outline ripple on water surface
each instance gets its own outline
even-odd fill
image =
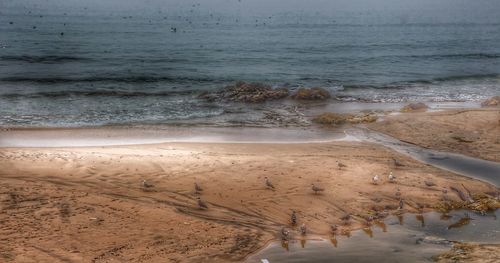
[[[370,228],[353,232],[350,237],[342,236],[331,237],[327,239],[307,240],[292,240],[287,243],[275,242],[270,244],[261,251],[248,258],[247,262],[260,262],[264,259],[271,263],[282,262],[310,262],[314,263],[325,262],[431,262],[433,256],[449,250],[451,246],[451,241],[487,243],[500,243],[500,231],[498,217],[500,213],[498,209],[495,213],[491,213],[484,216],[464,211],[455,211],[447,215],[432,212],[421,215],[409,214],[399,217],[392,217],[387,219],[384,224],[376,224]]]

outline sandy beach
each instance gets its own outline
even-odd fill
[[[8,262],[230,262],[241,261],[264,246],[269,241],[279,239],[282,226],[290,229],[293,237],[299,235],[297,226],[291,226],[290,217],[292,210],[297,211],[298,225],[305,223],[308,227],[310,237],[330,235],[330,224],[338,224],[343,233],[361,228],[371,217],[413,212],[431,211],[444,198],[459,201],[459,196],[450,191],[450,187],[459,188],[463,185],[474,194],[498,192],[498,188],[486,183],[450,173],[416,161],[380,145],[363,142],[333,141],[310,143],[198,143],[193,142],[84,147],[22,148],[1,148],[0,153],[0,249],[0,260]],[[498,110],[466,110],[457,112],[416,113],[393,116],[371,127],[407,141],[498,161],[499,137],[489,133],[498,131]],[[440,136],[445,129],[462,132],[480,131],[480,139],[471,143],[461,142]],[[199,209],[197,205],[198,196],[208,205],[208,209]],[[310,189],[313,183],[325,190],[317,195]],[[346,226],[340,218],[348,213],[353,219]],[[395,183],[388,182],[388,174],[392,171],[397,178]],[[269,178],[276,189],[266,188],[265,177]],[[155,186],[147,189],[141,187],[142,179]],[[403,210],[399,209],[398,191],[404,201]],[[381,181],[374,185],[371,178],[377,173]],[[194,187],[195,181],[204,189],[196,194]],[[347,166],[339,170],[336,162],[341,162]],[[436,120],[447,125],[435,125]],[[395,167],[394,158],[401,165]],[[460,125],[467,119],[467,125]]]
[[[392,116],[385,121],[374,123],[370,127],[376,130],[390,135],[403,141],[418,145],[422,147],[457,153],[492,161],[500,162],[500,110],[497,108],[484,108],[480,109],[466,109],[430,112],[419,112]]]

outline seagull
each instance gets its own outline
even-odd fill
[[[378,184],[379,180],[379,179],[378,175],[375,175],[372,179],[372,183],[376,185]]]
[[[154,185],[149,183],[145,180],[142,181],[142,186],[145,190],[146,189],[154,187]]]
[[[301,227],[300,225],[300,230],[302,235],[306,235],[307,229],[305,223],[302,223]]]
[[[293,209],[291,216],[291,221],[292,225],[296,225],[297,221],[297,219],[295,211]]]
[[[389,182],[394,183],[396,179],[396,177],[394,176],[392,171],[391,171],[388,177],[389,181]]]
[[[195,181],[194,185],[195,189],[195,193],[199,193],[203,191],[203,187],[202,189]]]
[[[288,240],[289,232],[285,227],[282,227],[281,232],[282,240]]]
[[[265,181],[266,185],[268,188],[275,189],[274,185],[272,184],[268,178],[269,177],[265,177]]]
[[[401,162],[394,158],[392,158],[394,166],[397,167],[401,167],[405,166],[405,165],[401,163]]]
[[[317,194],[319,192],[323,192],[324,190],[324,189],[314,185],[315,184],[311,184],[311,187],[315,194]]]
[[[208,209],[208,207],[205,202],[202,201],[200,197],[198,197],[197,200],[198,207],[201,209]]]
[[[340,170],[343,168],[348,167],[346,165],[337,160],[336,162],[339,169]]]
[[[344,223],[346,225],[348,224],[351,217],[351,215],[349,214],[345,214],[345,215],[341,217],[341,219]]]
[[[330,226],[331,228],[331,232],[334,234],[336,234],[338,230],[338,226],[335,224]]]
[[[431,181],[424,181],[425,185],[429,187],[435,186],[435,183]]]

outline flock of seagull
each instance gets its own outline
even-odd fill
[[[197,204],[198,208],[203,210],[208,209],[208,205],[199,197],[197,197]],[[263,178],[266,188],[273,190],[276,189],[274,185],[267,176]],[[311,185],[311,189],[315,195],[325,191],[326,189],[316,186],[313,182]],[[297,226],[297,215],[295,210],[292,210],[290,221],[292,226]],[[288,240],[290,232],[286,228],[282,226],[281,233],[282,240]],[[146,180],[142,180],[142,186],[143,190],[147,190],[155,186]],[[399,199],[399,209],[403,209],[404,203],[401,197],[401,193],[399,188],[397,188],[396,197],[400,198]],[[340,218],[345,226],[346,225],[349,224],[349,220],[353,217],[349,214],[346,214]],[[195,194],[200,194],[203,192],[203,188],[196,182],[194,182],[194,188]],[[396,177],[391,170],[388,176],[388,180],[391,184],[396,182]],[[300,232],[303,236],[307,234],[307,228],[304,222],[299,227]],[[376,175],[372,177],[372,182],[374,185],[378,185],[380,181],[380,177]],[[331,225],[331,231],[333,235],[337,234],[338,230],[338,225],[333,224],[335,225]],[[338,161],[336,161],[338,169],[340,170],[348,166]],[[394,164],[396,166],[405,166],[397,160],[393,158]],[[374,219],[372,217],[367,219],[367,221],[371,221]]]

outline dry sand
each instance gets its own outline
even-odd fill
[[[0,261],[27,262],[211,262],[240,261],[272,239],[277,238],[281,225],[289,226],[291,209],[297,210],[299,224],[305,221],[312,234],[327,235],[331,223],[341,224],[340,217],[346,213],[356,214],[351,225],[342,228],[355,229],[364,223],[363,217],[376,210],[387,209],[390,213],[397,212],[396,188],[400,188],[408,211],[415,212],[420,206],[425,211],[443,196],[441,190],[445,187],[467,185],[472,192],[485,192],[498,190],[488,184],[459,176],[414,161],[377,145],[348,142],[288,144],[249,144],[181,143],[124,146],[57,148],[2,148],[0,152]],[[200,196],[210,207],[206,210],[197,209],[193,183],[197,182],[205,189]],[[142,178],[156,185],[151,191],[143,191],[140,186]],[[326,189],[323,194],[313,195],[310,186],[311,182]],[[264,182],[265,175],[275,184],[276,190],[266,189]],[[406,166],[396,169],[392,166],[392,157],[398,158]],[[387,174],[393,169],[398,183],[387,183]],[[374,174],[381,174],[382,183],[373,186],[371,179]],[[343,171],[337,168],[336,159],[348,165]],[[423,181],[433,181],[437,186],[427,187]]]
[[[493,161],[500,162],[500,108],[479,109],[451,110],[427,113],[425,112],[403,114],[389,117],[384,121],[370,124],[371,128],[390,135],[404,141],[424,147],[453,152]]]

